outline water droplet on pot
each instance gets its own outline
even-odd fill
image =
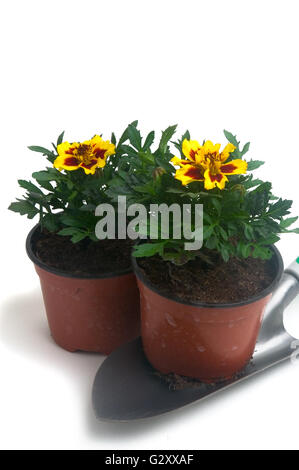
[[[166,348],[166,344],[163,342],[162,341],[161,346],[164,350]]]
[[[234,327],[234,323],[230,322],[228,325],[228,328],[233,328]]]
[[[197,346],[197,350],[200,352],[202,352],[206,351],[206,348],[203,346]]]
[[[173,327],[177,327],[177,323],[176,322],[172,316],[170,314],[166,313],[165,316],[166,320],[169,325]]]
[[[233,346],[232,349],[232,351],[234,351],[238,349],[238,346]]]

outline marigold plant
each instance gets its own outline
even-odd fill
[[[170,239],[164,239],[161,224],[158,231],[159,235],[158,239],[150,239],[150,226],[142,230],[149,239],[141,241],[135,248],[134,256],[138,257],[151,256],[158,254],[165,260],[170,260],[177,264],[183,264],[197,256],[208,258],[211,251],[218,251],[226,262],[232,256],[245,258],[251,256],[264,259],[269,259],[273,255],[269,247],[280,239],[280,234],[290,232],[299,233],[299,229],[289,229],[298,217],[287,217],[293,201],[276,197],[272,193],[272,184],[253,177],[253,172],[265,162],[254,160],[244,160],[251,144],[247,143],[241,148],[237,138],[229,132],[223,131],[228,141],[221,152],[221,144],[213,144],[209,139],[201,144],[197,140],[192,140],[188,131],[179,140],[172,142],[181,155],[174,155],[170,148],[170,140],[176,131],[176,126],[171,126],[163,132],[158,146],[154,149],[154,131],[150,132],[143,143],[140,133],[136,127],[130,129],[129,138],[130,144],[125,147],[126,156],[122,161],[122,171],[108,182],[108,195],[116,199],[116,193],[126,195],[130,202],[145,204],[150,212],[150,204],[190,204],[193,209],[196,204],[203,204],[203,247],[198,251],[186,251],[184,247],[186,242],[181,229],[181,235],[179,239],[172,234],[173,222],[170,213],[169,225]],[[161,223],[157,216],[157,224]],[[193,223],[192,230],[196,228]]]
[[[50,164],[43,170],[33,173],[32,177],[36,181],[19,180],[19,185],[26,190],[26,194],[10,205],[8,209],[26,216],[30,219],[38,216],[41,227],[64,236],[70,236],[74,244],[87,237],[96,242],[95,227],[98,219],[95,215],[95,207],[102,202],[111,202],[106,193],[107,183],[117,172],[118,165],[124,151],[123,145],[128,140],[128,127],[117,142],[115,136],[112,132],[111,140],[104,140],[101,136],[97,135],[86,141],[70,143],[64,140],[64,132],[59,136],[56,144],[52,144],[53,150],[38,146],[30,146],[29,149],[45,156]],[[138,122],[133,122],[130,126],[134,128]]]

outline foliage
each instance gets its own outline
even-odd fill
[[[59,135],[56,144],[52,144],[53,150],[38,146],[30,146],[29,149],[43,155],[51,165],[42,170],[31,174],[34,181],[18,180],[20,187],[26,190],[25,195],[10,204],[9,209],[31,219],[37,216],[42,227],[52,232],[67,236],[71,236],[71,240],[75,243],[87,237],[96,242],[95,226],[98,219],[95,215],[95,207],[102,202],[110,202],[106,193],[107,183],[115,173],[120,159],[124,151],[124,144],[127,140],[129,131],[133,132],[137,124],[136,120],[125,130],[117,143],[114,132],[111,137],[111,143],[115,145],[115,154],[107,158],[105,166],[101,168],[97,168],[94,174],[86,174],[81,167],[75,171],[60,171],[52,166],[58,156],[57,148],[63,142],[64,132]]]
[[[135,257],[152,256],[157,254],[180,265],[197,256],[204,256],[211,250],[217,250],[226,262],[232,256],[244,258],[251,256],[264,259],[271,258],[272,252],[269,247],[280,239],[280,234],[292,232],[299,233],[299,229],[289,229],[298,217],[289,217],[292,201],[275,197],[272,193],[272,184],[253,177],[251,172],[260,167],[264,162],[257,160],[249,160],[246,174],[230,175],[224,189],[215,188],[211,190],[206,190],[203,182],[195,181],[185,186],[173,177],[176,170],[170,162],[174,155],[170,151],[169,142],[175,132],[176,126],[171,126],[164,131],[156,149],[152,150],[154,135],[153,131],[148,135],[143,143],[140,133],[136,127],[129,129],[129,145],[125,145],[126,157],[122,157],[120,171],[108,184],[109,188],[106,192],[115,202],[120,189],[131,203],[143,203],[150,214],[150,204],[182,204],[190,204],[193,211],[195,204],[203,204],[203,246],[201,250],[187,252],[184,248],[185,238],[175,239],[171,231],[172,221],[170,217],[170,239],[163,239],[161,219],[156,219],[159,235],[157,240],[150,240],[149,221],[144,232],[149,241],[140,243],[135,247]],[[225,163],[242,158],[249,151],[249,142],[241,148],[236,136],[224,130],[226,138],[236,148]],[[182,143],[185,139],[191,140],[187,130],[182,138],[173,143],[183,158]],[[192,230],[196,229],[193,223]]]

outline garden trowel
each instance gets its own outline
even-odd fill
[[[92,396],[94,410],[98,419],[113,421],[128,421],[157,416],[179,408],[208,396],[233,385],[278,363],[296,355],[296,351],[299,347],[299,341],[288,334],[284,327],[283,320],[283,312],[288,305],[299,293],[299,257],[284,271],[281,281],[266,308],[255,351],[252,359],[237,377],[225,382],[210,384],[200,383],[180,390],[171,388],[167,382],[163,381],[148,362],[143,352],[141,338],[137,339],[117,349],[103,362],[96,375],[93,387]]]

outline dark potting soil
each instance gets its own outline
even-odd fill
[[[208,264],[204,259],[200,258],[190,261],[184,265],[174,265],[173,263],[163,261],[158,255],[151,258],[138,258],[138,264],[141,270],[149,281],[155,287],[163,294],[171,297],[175,297],[187,302],[224,303],[239,302],[247,299],[257,294],[270,285],[274,277],[273,263],[269,260],[254,259],[250,257],[246,259],[230,258],[229,262],[224,262],[218,253],[207,253],[213,264]]]
[[[129,269],[131,265],[132,240],[101,240],[94,242],[87,238],[75,244],[71,242],[70,237],[58,235],[47,231],[42,232],[37,232],[33,240],[33,250],[36,256],[44,263],[52,267],[67,273],[79,275],[99,275],[112,272]]]
[[[228,383],[232,381],[237,380],[244,376],[246,372],[246,366],[242,370],[237,372],[234,376],[229,379],[219,378],[216,380],[208,382],[204,382],[198,379],[193,378],[180,375],[175,373],[163,374],[159,372],[155,371],[154,373],[162,382],[166,383],[170,390],[183,390],[187,388],[199,388],[205,386],[207,389],[212,388],[217,384],[224,383]],[[251,365],[252,357],[249,362],[245,366]]]

